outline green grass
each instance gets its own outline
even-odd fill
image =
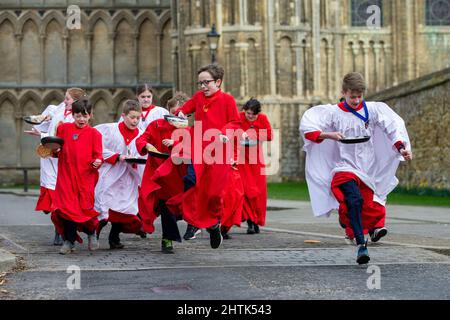
[[[450,197],[447,191],[438,191],[430,189],[421,189],[407,190],[403,188],[398,188],[388,195],[388,204],[407,205],[430,206],[446,206],[450,207]],[[309,195],[306,183],[304,182],[285,182],[283,183],[268,183],[268,197],[271,199],[290,200],[309,201]]]

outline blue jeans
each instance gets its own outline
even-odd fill
[[[350,222],[351,227],[354,233],[357,244],[365,244],[364,235],[362,221],[362,211],[363,199],[360,192],[359,188],[355,181],[349,181],[341,185],[339,185],[339,189],[343,192],[345,201],[348,209],[348,215]]]
[[[194,164],[188,164],[187,167],[187,171],[186,176],[183,177],[184,187],[184,191],[186,191],[188,190],[196,184],[196,178],[195,171],[193,165]]]

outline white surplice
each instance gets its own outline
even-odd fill
[[[71,122],[75,121],[74,120],[71,113],[65,116],[65,103],[63,102],[58,105],[50,105],[46,108],[42,114],[51,116],[51,120],[45,121],[39,125],[34,125],[34,128],[41,132],[41,138],[48,136],[56,136],[56,129],[59,123]],[[46,159],[40,158],[40,186],[44,187],[51,190],[55,190],[57,177],[58,167],[58,159],[50,157]]]
[[[410,140],[403,119],[398,115],[387,105],[381,102],[366,102],[369,116],[369,124],[366,130],[364,122],[352,113],[343,111],[338,105],[321,105],[313,107],[305,112],[300,123],[300,133],[304,141],[304,149],[306,156],[305,172],[314,216],[329,216],[332,210],[338,209],[339,205],[331,190],[331,182],[335,172],[350,172],[356,175],[370,188],[375,192],[373,200],[385,206],[387,195],[398,185],[398,180],[395,175],[399,162],[404,160],[394,145],[398,141],[402,141],[407,149],[411,150]],[[305,138],[305,134],[313,131],[330,132],[340,132],[346,137],[371,136],[370,140],[364,143],[346,144],[328,139],[320,143],[316,143]],[[360,109],[359,113],[364,115],[364,110]]]
[[[136,215],[138,212],[138,187],[141,182],[145,165],[137,165],[137,168],[131,164],[124,161],[119,161],[112,165],[105,161],[99,170],[99,179],[95,189],[95,208],[100,214],[98,218],[100,220],[108,218],[108,213],[109,209],[126,214],[132,214]],[[119,129],[119,123],[109,123],[94,126],[102,134],[103,148],[103,158],[107,159],[117,154],[122,155],[127,155],[133,158],[146,158],[140,156],[136,148],[135,140],[144,132],[139,129],[139,133],[127,146]]]

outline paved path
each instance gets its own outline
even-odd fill
[[[387,223],[389,234],[384,241],[369,246],[371,260],[369,265],[359,267],[355,262],[355,247],[345,244],[335,213],[328,219],[314,219],[308,202],[282,201],[270,200],[266,226],[258,235],[246,235],[246,228],[233,228],[231,234],[233,238],[225,241],[218,250],[209,248],[209,236],[204,230],[198,239],[175,244],[176,255],[165,255],[160,252],[160,225],[154,233],[144,240],[134,235],[122,235],[125,250],[109,250],[107,243],[108,226],[102,231],[100,251],[89,252],[85,243],[77,246],[76,253],[64,256],[58,254],[58,248],[51,244],[53,229],[48,216],[33,211],[37,197],[0,194],[0,248],[17,256],[21,267],[6,276],[7,281],[0,289],[8,291],[0,295],[1,299],[228,299],[450,299],[450,208],[430,208],[402,206],[389,206]],[[71,265],[81,269],[81,290],[69,290],[67,286],[68,270]],[[380,271],[381,289],[370,290],[366,282],[374,271]],[[179,221],[180,231],[184,232],[186,224]],[[321,242],[312,244],[304,240],[317,240]]]

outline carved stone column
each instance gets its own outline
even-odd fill
[[[86,62],[87,63],[88,77],[88,84],[91,85],[92,83],[92,43],[93,33],[91,32],[86,32],[84,35],[85,40],[87,45],[87,48],[88,58]]]
[[[40,82],[41,84],[45,84],[46,83],[45,72],[45,65],[46,61],[45,56],[45,47],[46,35],[44,34],[40,34],[40,55],[41,53],[40,60],[41,64],[40,75]]]
[[[22,56],[22,43],[23,35],[21,34],[15,34],[16,46],[16,50],[18,62],[16,72],[16,82],[18,86],[20,86],[22,82],[21,72]]]
[[[108,38],[112,41],[111,60],[112,81],[112,85],[116,83],[115,76],[115,41],[117,34],[116,32],[111,32],[109,33],[108,34]]]
[[[380,55],[380,51],[381,47],[379,43],[375,43],[373,47],[374,51],[375,66],[375,72],[374,87],[376,92],[380,90],[380,73],[379,75],[380,66],[379,59]]]

